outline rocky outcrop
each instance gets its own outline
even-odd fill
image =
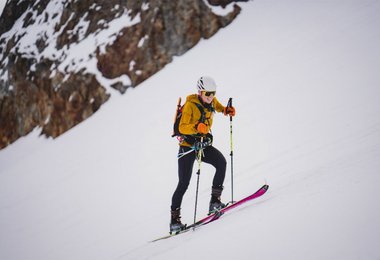
[[[0,149],[32,131],[36,127],[40,127],[43,135],[55,138],[93,114],[102,104],[108,100],[113,89],[123,93],[130,87],[135,87],[172,61],[173,56],[180,56],[199,42],[201,38],[207,39],[214,35],[219,29],[230,24],[240,11],[240,7],[228,0],[129,1],[109,0],[105,1],[83,0],[79,1],[69,0],[65,1],[55,0],[14,1],[8,2],[0,19]],[[230,12],[223,16],[213,13],[214,6],[230,8]]]

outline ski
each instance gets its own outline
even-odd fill
[[[265,184],[259,189],[254,193],[242,199],[227,206],[216,212],[211,214],[192,224],[187,226],[186,227],[185,229],[178,232],[161,237],[151,241],[152,242],[154,242],[172,237],[181,234],[185,233],[191,230],[207,224],[212,222],[218,219],[224,214],[229,211],[247,202],[260,197],[266,193],[269,187],[269,185]]]

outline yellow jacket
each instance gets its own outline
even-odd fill
[[[214,112],[223,112],[225,107],[214,97],[214,98],[210,106],[206,105],[203,105],[199,99],[197,94],[193,94],[188,96],[182,110],[182,116],[179,125],[179,130],[181,134],[186,135],[194,135],[198,134],[197,125],[202,115],[200,110],[195,103],[196,103],[202,106],[205,114],[205,120],[203,123],[207,125],[211,129],[213,118]],[[185,141],[179,144],[182,146],[192,146]]]

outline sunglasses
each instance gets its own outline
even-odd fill
[[[204,95],[208,97],[212,95],[215,96],[216,92],[217,91],[205,91],[201,92],[205,94]]]

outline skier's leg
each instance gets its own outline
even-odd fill
[[[185,193],[188,187],[191,178],[193,165],[195,160],[195,153],[190,153],[185,156],[178,159],[178,175],[179,179],[177,187],[172,197],[171,214],[170,229],[170,233],[176,233],[185,228],[187,226],[181,223],[181,218],[181,212],[180,214],[182,200]],[[189,150],[185,147],[180,147],[179,153]]]
[[[223,189],[223,184],[225,176],[226,168],[226,160],[222,153],[219,150],[212,146],[205,148],[203,161],[212,165],[216,168],[216,171],[213,180],[210,203],[209,208],[209,214],[221,209],[221,208],[225,207],[225,204],[221,202],[221,196]]]
[[[190,153],[177,160],[179,161],[178,162],[178,184],[174,193],[172,197],[172,201],[171,210],[175,210],[181,207],[182,199],[189,185],[192,173],[193,166],[195,159],[195,153]],[[180,152],[185,152],[191,149],[192,148],[184,147],[180,147],[179,153]]]
[[[202,161],[206,163],[208,163],[212,165],[216,168],[216,171],[213,180],[213,187],[223,187],[224,179],[225,179],[226,165],[227,163],[225,158],[221,152],[213,146],[208,146],[204,151],[204,157],[202,157]]]

